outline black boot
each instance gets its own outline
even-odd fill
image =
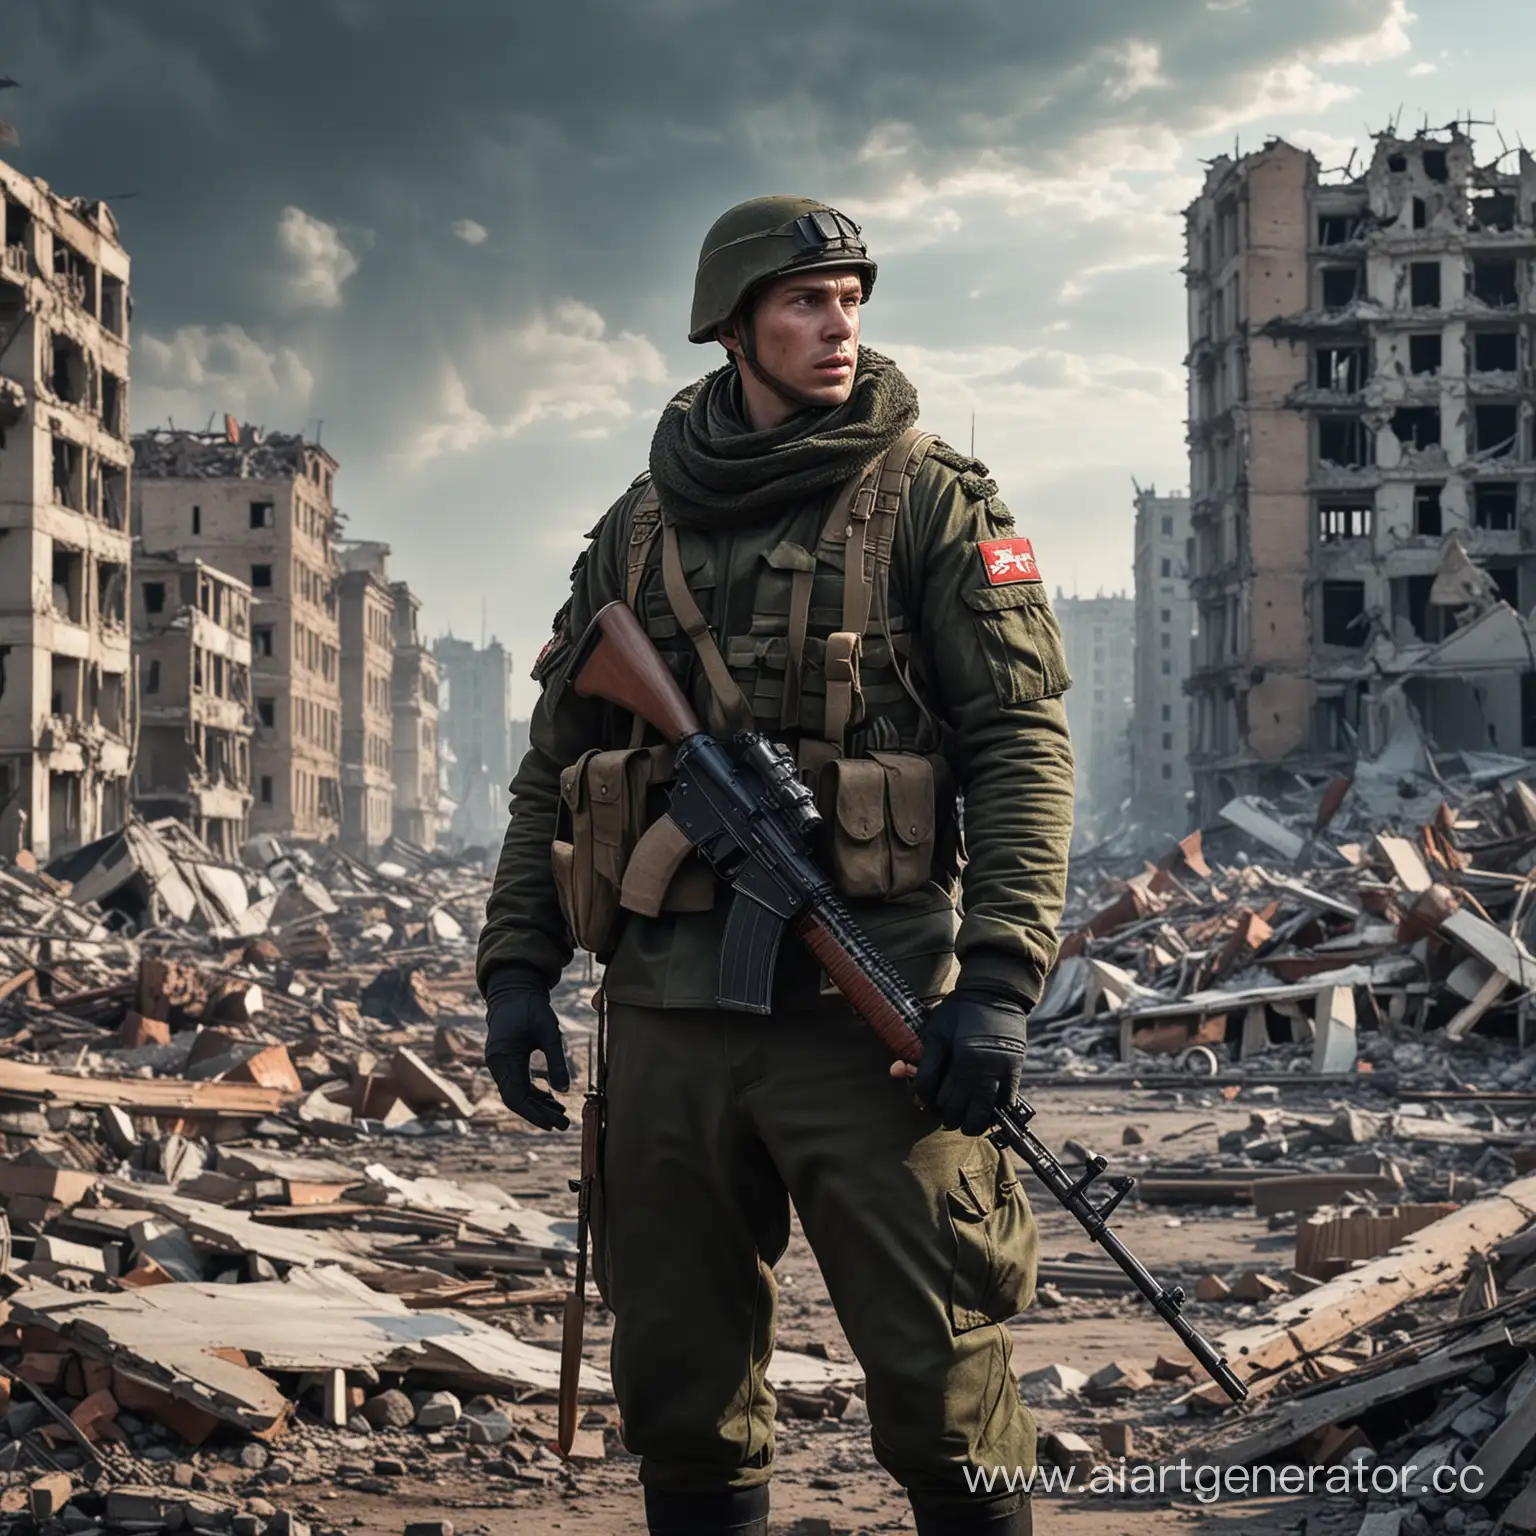
[[[645,1489],[645,1504],[648,1529],[652,1536],[768,1536],[769,1489],[766,1484],[751,1488],[693,1492]]]
[[[953,1512],[926,1512],[913,1506],[918,1536],[1032,1536],[1032,1503],[1026,1498],[1016,1510],[1001,1514],[983,1507],[974,1514]]]

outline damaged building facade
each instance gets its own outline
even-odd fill
[[[1536,603],[1536,443],[1533,439],[1536,290],[1536,163],[1522,147],[1480,166],[1467,133],[1453,127],[1408,137],[1380,134],[1364,175],[1323,177],[1313,156],[1280,140],[1242,159],[1218,158],[1187,215],[1192,561],[1197,634],[1191,672],[1193,776],[1202,817],[1238,794],[1274,792],[1297,770],[1326,774],[1394,754],[1427,762],[1429,749],[1522,756],[1536,747],[1536,669],[1523,615]]]
[[[1190,664],[1193,610],[1188,577],[1188,545],[1190,533],[1190,499],[1184,492],[1159,496],[1154,487],[1135,488],[1134,577],[1135,630],[1133,702],[1130,747],[1132,813],[1148,834],[1182,836],[1189,826],[1189,702],[1184,690]]]
[[[249,829],[313,842],[334,840],[341,832],[341,696],[334,479],[337,463],[323,448],[300,435],[271,432],[227,418],[224,431],[202,433],[162,428],[133,438],[135,524],[145,550],[185,561],[200,560],[250,586],[252,691],[255,717],[251,751],[252,800]]]
[[[393,647],[392,684],[394,809],[393,836],[429,851],[436,846],[440,814],[438,730],[439,726],[438,666],[432,652],[423,643],[418,626],[421,601],[404,582],[392,582],[390,588],[393,604]]]
[[[371,540],[345,544],[338,550],[342,571],[338,584],[341,661],[342,747],[342,844],[348,851],[363,855],[377,852],[394,832],[394,777],[393,674],[394,600],[387,574],[388,545]]]
[[[130,455],[127,424],[129,262],[106,204],[59,197],[44,184],[0,163],[5,241],[0,249],[0,853],[29,847],[40,860],[73,848],[121,825],[126,810],[133,712],[128,601],[131,554],[128,524]]]
[[[197,561],[139,554],[134,571],[133,630],[139,699],[139,736],[132,783],[133,809],[146,821],[172,816],[186,823],[214,853],[233,860],[247,838],[251,799],[251,746],[253,714],[251,686],[251,593],[248,585]]]

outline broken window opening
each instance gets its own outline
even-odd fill
[[[1474,258],[1467,277],[1467,292],[1489,307],[1512,308],[1518,304],[1518,275],[1516,262],[1511,259],[1480,259]]]
[[[104,272],[101,277],[101,311],[100,320],[103,327],[116,336],[122,337],[126,334],[127,318],[126,288],[123,279]]]
[[[127,567],[120,563],[102,561],[97,566],[98,596],[98,611],[104,623],[121,626],[126,622],[126,585]]]
[[[160,690],[160,671],[161,663],[157,658],[149,662],[144,688],[145,694],[158,694]]]
[[[252,652],[254,656],[271,657],[274,653],[274,627],[270,625],[260,625],[252,628]]]
[[[78,845],[81,835],[82,773],[51,771],[49,775],[49,826],[50,848],[55,853],[69,851]]]
[[[94,316],[97,311],[96,288],[96,270],[94,264],[56,233],[53,238],[53,261],[55,277],[71,301],[78,304]]]
[[[1423,153],[1423,165],[1425,173],[1431,180],[1442,183],[1448,182],[1449,174],[1446,152],[1441,149],[1426,149]]]
[[[193,686],[196,691],[202,691],[205,685],[204,651],[201,647],[193,646]]]
[[[1421,451],[1440,444],[1441,440],[1441,416],[1438,406],[1423,407],[1402,407],[1394,411],[1391,422],[1392,430],[1400,442],[1406,447]]]
[[[274,504],[270,501],[252,501],[249,505],[249,528],[254,529],[271,529],[274,525]]]
[[[1515,228],[1516,200],[1512,193],[1500,191],[1483,191],[1474,193],[1471,198],[1472,228],[1489,231],[1511,231]]]
[[[1318,219],[1318,232],[1317,243],[1322,247],[1349,243],[1359,238],[1361,231],[1361,221],[1358,215],[1348,214],[1321,214]]]
[[[1516,456],[1519,425],[1519,410],[1516,404],[1494,404],[1475,406],[1473,413],[1470,452],[1497,458]]]
[[[1315,750],[1323,752],[1354,752],[1358,739],[1360,690],[1357,685],[1339,693],[1319,697],[1315,705],[1314,720]]]
[[[1518,525],[1518,485],[1514,482],[1479,482],[1473,486],[1473,526],[1492,531],[1514,531]]]
[[[260,725],[267,728],[273,728],[275,724],[275,699],[271,697],[259,697],[256,702],[257,716]]]
[[[1426,229],[1428,222],[1428,213],[1426,200],[1415,196],[1411,201],[1411,219],[1412,227],[1417,230]]]
[[[34,225],[30,211],[21,203],[6,198],[5,203],[5,245],[8,252],[18,252],[15,264],[22,272],[30,272]]]
[[[125,705],[126,691],[124,674],[120,672],[101,672],[96,707],[97,724],[115,735],[121,735],[126,723]]]
[[[158,614],[164,611],[166,604],[166,585],[162,582],[145,582],[142,587],[146,612],[153,614]]]
[[[201,520],[201,506],[194,504],[191,509],[191,531],[194,536],[200,536],[202,531]]]
[[[1367,353],[1365,347],[1355,346],[1341,347],[1326,346],[1318,348],[1316,356],[1316,388],[1336,393],[1353,394],[1363,388],[1366,376]]]
[[[1353,539],[1371,538],[1374,525],[1374,508],[1371,503],[1322,501],[1318,508],[1318,529],[1320,542],[1333,543]]]
[[[79,660],[55,654],[51,659],[50,713],[55,717],[66,720],[78,719],[81,707],[82,666]]]
[[[55,543],[52,557],[52,604],[56,615],[77,625],[85,623],[84,590],[84,555],[82,551]]]
[[[262,804],[269,807],[273,804],[273,778],[269,775],[262,775],[260,778],[259,797]]]
[[[1413,308],[1439,308],[1441,301],[1441,270],[1439,262],[1418,262],[1410,264],[1409,271],[1410,303]]]
[[[1345,469],[1368,467],[1373,461],[1374,438],[1362,416],[1319,416],[1318,421],[1318,456],[1320,461]]]
[[[1365,585],[1363,581],[1344,580],[1340,581],[1324,581],[1321,585],[1322,641],[1325,645],[1360,648],[1366,644],[1369,630],[1365,622]]]
[[[1325,267],[1320,271],[1322,308],[1329,310],[1342,309],[1364,295],[1364,267]]]
[[[1447,637],[1455,628],[1454,609],[1430,603],[1430,594],[1436,578],[1432,575],[1420,575],[1393,582],[1393,614],[1405,619],[1412,633],[1418,640],[1428,643],[1437,643]]]
[[[1485,573],[1491,577],[1498,588],[1501,599],[1510,606],[1521,611],[1518,565],[1510,561],[1490,561],[1488,562],[1476,562]]]
[[[1387,158],[1387,168],[1389,173],[1400,174],[1405,173],[1408,167],[1407,158],[1403,153],[1392,153]]]
[[[1414,486],[1413,513],[1413,531],[1417,536],[1440,537],[1443,531],[1442,510],[1442,487],[1439,483]]]
[[[1440,372],[1443,360],[1443,345],[1441,333],[1411,333],[1409,337],[1409,371],[1415,375],[1431,375]]]
[[[1536,673],[1526,671],[1520,677],[1521,733],[1521,746],[1527,749],[1536,748]]]
[[[53,436],[52,441],[52,481],[55,500],[76,511],[84,511],[84,451],[80,446],[61,436]]]
[[[90,391],[89,369],[85,352],[78,342],[65,334],[53,333],[51,337],[49,382],[54,395],[63,402],[74,405],[86,405]]]
[[[123,407],[126,397],[126,391],[123,380],[104,368],[101,373],[100,421],[106,431],[120,439],[127,439],[127,424]]]
[[[1513,329],[1474,332],[1472,338],[1472,366],[1474,372],[1516,372],[1518,368],[1518,332]]]
[[[268,564],[254,564],[250,568],[251,572],[250,583],[254,589],[272,589],[272,566]]]

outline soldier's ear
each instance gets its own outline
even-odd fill
[[[716,339],[732,356],[741,356],[744,350],[738,318],[734,316],[717,326]]]

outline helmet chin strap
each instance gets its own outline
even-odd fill
[[[824,402],[802,393],[786,382],[778,378],[762,365],[756,354],[754,327],[754,318],[750,310],[740,321],[740,333],[742,344],[742,358],[758,380],[787,403],[801,409],[822,410],[828,408]]]

